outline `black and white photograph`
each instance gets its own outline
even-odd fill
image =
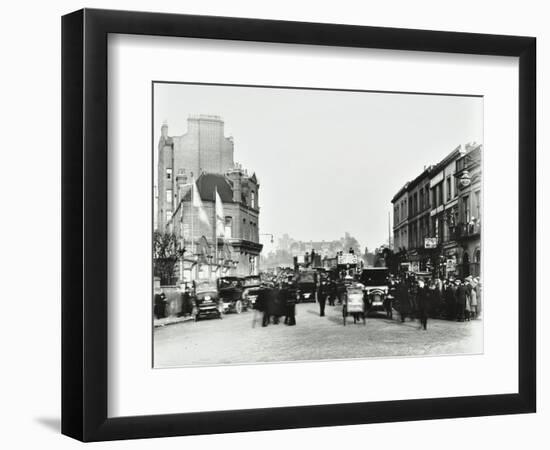
[[[207,84],[160,80],[152,82],[152,256],[152,339],[154,368],[381,358],[456,356],[484,353],[483,242],[483,169],[484,99],[481,95],[420,92],[395,92],[287,87]]]

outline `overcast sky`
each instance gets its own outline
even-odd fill
[[[163,120],[168,122],[170,136],[178,136],[187,132],[187,116],[194,114],[211,114],[221,116],[225,123],[225,135],[234,137],[234,159],[259,177],[260,233],[273,233],[276,239],[286,233],[299,240],[331,240],[339,238],[347,231],[358,239],[362,247],[374,248],[386,242],[388,235],[388,213],[392,208],[391,199],[404,183],[419,174],[425,165],[435,164],[459,145],[474,141],[483,143],[483,98],[476,97],[308,90],[174,84],[155,84],[154,113],[153,117],[155,166],[157,145]]]

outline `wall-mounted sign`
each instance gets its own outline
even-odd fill
[[[427,249],[432,249],[437,247],[437,238],[433,237],[426,237],[425,240],[424,247]]]
[[[468,171],[466,170],[464,170],[464,171],[461,176],[460,175],[459,182],[461,187],[464,188],[470,185],[471,181],[471,177]]]

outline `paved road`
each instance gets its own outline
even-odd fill
[[[389,320],[382,316],[367,318],[366,325],[349,323],[343,327],[341,306],[326,306],[326,317],[320,317],[317,303],[297,304],[297,325],[290,327],[282,324],[261,327],[261,315],[255,311],[224,315],[222,320],[212,319],[196,322],[190,321],[154,329],[154,353],[155,367],[173,367],[177,366],[277,362],[285,361],[426,355],[443,355],[483,352],[482,321],[476,321],[460,323],[434,319],[429,321],[427,331],[419,330],[418,321],[408,321]]]

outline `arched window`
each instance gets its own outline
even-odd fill
[[[462,258],[462,277],[465,278],[469,276],[470,274],[470,260],[469,255],[467,251],[464,251]]]
[[[481,254],[480,249],[477,249],[474,254],[474,258],[473,271],[475,273],[471,274],[475,276],[480,276],[481,270],[480,271],[481,258]]]
[[[252,208],[256,208],[255,203],[256,199],[255,198],[255,192],[253,191],[251,191],[251,206]]]

